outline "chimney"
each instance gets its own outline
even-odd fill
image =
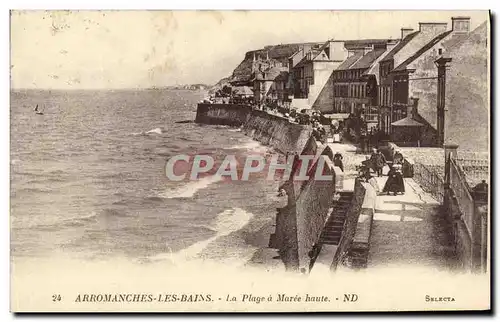
[[[401,40],[402,40],[407,36],[415,30],[412,28],[401,28]]]
[[[456,33],[468,33],[470,30],[470,17],[461,16],[459,17],[452,17],[452,31]]]
[[[363,55],[365,55],[369,52],[373,51],[374,49],[374,45],[372,45],[370,46],[364,47],[363,50]]]
[[[443,33],[447,31],[447,23],[431,22],[420,22],[419,25],[419,31],[423,33],[431,33],[435,35],[437,35]]]
[[[344,42],[340,41],[332,41],[329,46],[330,48],[330,52],[329,59],[335,61],[344,61],[348,56],[348,52],[344,46]]]
[[[392,40],[388,42],[386,46],[386,50],[391,50],[401,41],[399,40]]]

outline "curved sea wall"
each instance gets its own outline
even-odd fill
[[[309,272],[311,263],[311,253],[318,242],[331,206],[334,194],[342,180],[342,172],[330,162],[323,163],[323,175],[330,175],[332,180],[316,180],[315,175],[323,156],[328,156],[329,161],[333,159],[333,151],[327,146],[318,144],[312,136],[312,127],[289,122],[286,118],[258,110],[252,110],[250,106],[229,104],[198,104],[196,123],[241,126],[243,133],[265,145],[270,146],[282,153],[295,152],[300,155],[310,155],[314,158],[307,172],[309,178],[305,181],[293,179],[299,170],[298,156],[295,162],[290,178],[279,187],[284,190],[288,198],[287,206],[277,209],[276,224],[275,232],[270,236],[270,247],[277,249],[287,270]]]
[[[247,105],[233,104],[209,104],[199,103],[197,109],[197,113],[195,121],[197,123],[219,125],[240,126],[244,124],[248,119],[250,115],[251,111],[251,107]]]
[[[252,111],[248,120],[243,126],[243,132],[249,136],[265,145],[268,145],[283,153],[294,152],[300,153],[303,149],[312,134],[312,127],[289,122],[288,119],[275,115],[269,114],[263,111],[257,110],[256,111]]]
[[[265,145],[271,146],[275,149],[282,153],[293,152],[300,153],[311,136],[312,132],[311,126],[301,125],[289,122],[288,119],[259,110],[252,110],[250,106],[246,105],[230,104],[200,104],[198,106],[196,118],[195,122],[205,124],[211,124],[237,126],[243,126],[242,131],[249,136]]]

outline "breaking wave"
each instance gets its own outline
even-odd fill
[[[159,254],[150,259],[153,260],[158,260],[167,259],[174,263],[182,263],[191,260],[195,260],[208,245],[217,239],[228,235],[241,229],[248,224],[248,223],[253,216],[253,214],[240,208],[230,208],[232,209],[227,209],[217,215],[212,224],[207,228],[209,228],[217,233],[215,235],[207,239],[196,243],[175,253],[169,253]]]
[[[157,135],[163,134],[163,133],[162,129],[158,127],[159,128],[155,128],[148,131],[136,132],[130,133],[134,136],[144,135],[153,134],[159,134]]]
[[[170,199],[175,198],[190,198],[194,196],[199,190],[206,188],[212,184],[223,180],[221,176],[214,175],[212,176],[205,177],[196,181],[192,181],[180,187],[176,188],[172,188],[168,189],[159,195],[159,197]]]

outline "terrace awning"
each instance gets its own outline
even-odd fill
[[[351,113],[335,113],[333,114],[324,114],[322,115],[326,118],[337,120],[343,120],[348,118],[350,114]]]
[[[425,126],[411,118],[407,117],[405,118],[404,118],[395,122],[391,123],[392,126],[399,126],[404,127],[402,126],[411,127],[418,127]]]

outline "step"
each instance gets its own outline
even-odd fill
[[[344,222],[331,222],[327,223],[324,227],[324,229],[331,229],[340,227],[341,229],[344,225]]]
[[[333,237],[340,236],[342,235],[342,231],[338,230],[340,231],[326,231],[321,234],[321,236],[326,236]]]
[[[322,244],[331,245],[338,245],[340,241],[340,239],[336,240],[322,240],[321,242]]]
[[[330,239],[337,240],[335,239],[339,239],[341,238],[341,234],[325,234],[320,236],[320,240]]]

